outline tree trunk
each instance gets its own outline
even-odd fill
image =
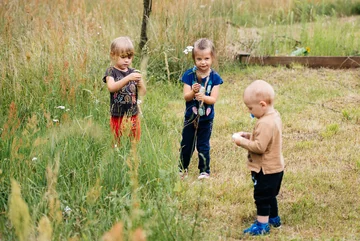
[[[142,23],[140,40],[139,47],[141,52],[143,53],[144,51],[143,49],[146,44],[148,40],[147,33],[147,24],[150,16],[152,5],[152,0],[144,0],[143,3],[144,6]]]

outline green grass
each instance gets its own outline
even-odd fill
[[[284,151],[286,170],[283,186],[279,197],[280,211],[284,224],[281,230],[272,232],[270,240],[355,240],[360,234],[359,208],[355,205],[359,191],[357,183],[360,167],[358,132],[360,120],[358,70],[345,70],[309,69],[298,66],[283,68],[238,66],[233,60],[236,51],[243,50],[259,55],[273,54],[277,49],[280,54],[289,54],[296,44],[311,47],[310,55],[356,55],[359,48],[359,21],[358,17],[338,18],[356,13],[359,1],[290,1],[273,2],[261,0],[261,5],[248,1],[160,1],[154,3],[149,25],[148,62],[146,68],[148,93],[143,97],[141,122],[142,134],[140,143],[135,147],[125,138],[121,148],[112,148],[112,136],[109,129],[109,94],[101,79],[106,67],[110,64],[108,51],[111,40],[120,35],[129,35],[138,45],[142,10],[133,6],[142,6],[141,1],[122,1],[121,5],[110,1],[99,3],[95,1],[80,2],[11,0],[0,3],[0,190],[0,239],[16,240],[25,235],[24,240],[37,240],[48,235],[54,240],[98,240],[118,222],[123,224],[124,240],[141,240],[134,231],[139,227],[149,240],[238,240],[242,238],[242,230],[252,223],[255,216],[250,175],[246,167],[246,152],[232,144],[231,139],[232,132],[251,129],[253,125],[241,98],[243,90],[254,79],[268,80],[276,90],[276,107],[282,115],[284,130]],[[182,182],[178,179],[177,164],[185,104],[179,79],[185,69],[193,65],[190,55],[186,55],[181,51],[200,37],[208,37],[214,40],[218,53],[218,69],[225,82],[221,87],[212,137],[212,178],[207,182],[197,182],[197,159],[195,154],[190,167],[189,179]],[[142,70],[140,55],[136,54],[133,66]],[[27,204],[19,208],[10,207],[12,201]],[[20,196],[16,183],[20,185]],[[30,226],[24,229],[21,224]]]

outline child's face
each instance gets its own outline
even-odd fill
[[[267,105],[264,101],[260,101],[255,99],[250,98],[250,97],[245,95],[244,98],[244,102],[247,107],[249,111],[254,117],[258,119],[262,117],[266,112]]]
[[[132,54],[128,54],[130,55],[125,55],[117,56],[115,60],[115,67],[123,71],[127,71],[129,66],[130,66],[132,62],[133,56]]]
[[[194,59],[196,67],[202,72],[208,72],[211,67],[213,60],[213,59],[210,48],[208,48],[203,50],[195,49],[194,55]]]

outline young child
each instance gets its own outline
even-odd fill
[[[110,49],[110,56],[113,66],[107,69],[103,78],[103,82],[105,82],[110,93],[110,111],[111,115],[110,124],[111,129],[114,133],[116,140],[119,144],[120,138],[123,134],[124,128],[127,123],[131,125],[131,129],[129,136],[138,141],[140,138],[141,129],[140,128],[139,109],[137,103],[138,95],[145,95],[146,91],[146,88],[141,74],[134,69],[130,68],[134,54],[134,47],[129,37],[118,37],[112,41]]]
[[[248,150],[248,167],[251,171],[252,179],[254,183],[254,197],[257,210],[257,219],[249,228],[244,230],[244,234],[257,235],[268,234],[270,231],[270,226],[276,227],[280,227],[281,221],[278,212],[277,196],[279,192],[284,172],[284,162],[282,152],[282,122],[279,113],[274,109],[273,105],[275,93],[271,85],[262,80],[256,80],[247,87],[244,92],[243,99],[252,116],[258,119],[252,133],[240,132],[234,134],[233,139],[236,145]]]
[[[192,56],[195,66],[184,73],[181,80],[184,84],[183,91],[183,95],[186,102],[186,106],[180,153],[180,163],[179,165],[181,178],[184,178],[187,174],[187,170],[196,144],[199,159],[198,166],[200,174],[198,179],[209,178],[210,174],[210,139],[215,112],[214,105],[217,100],[219,92],[219,88],[223,81],[217,72],[214,71],[211,67],[215,59],[215,48],[213,43],[209,39],[203,38],[195,41],[192,51]]]

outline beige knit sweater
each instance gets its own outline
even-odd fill
[[[240,146],[241,146],[249,151],[248,160],[248,168],[252,171],[259,173],[262,168],[263,174],[269,174],[278,173],[284,170],[284,161],[282,153],[282,123],[281,118],[279,113],[275,110],[276,111],[266,114],[259,119],[257,121],[254,128],[249,140],[247,139],[242,139]]]

